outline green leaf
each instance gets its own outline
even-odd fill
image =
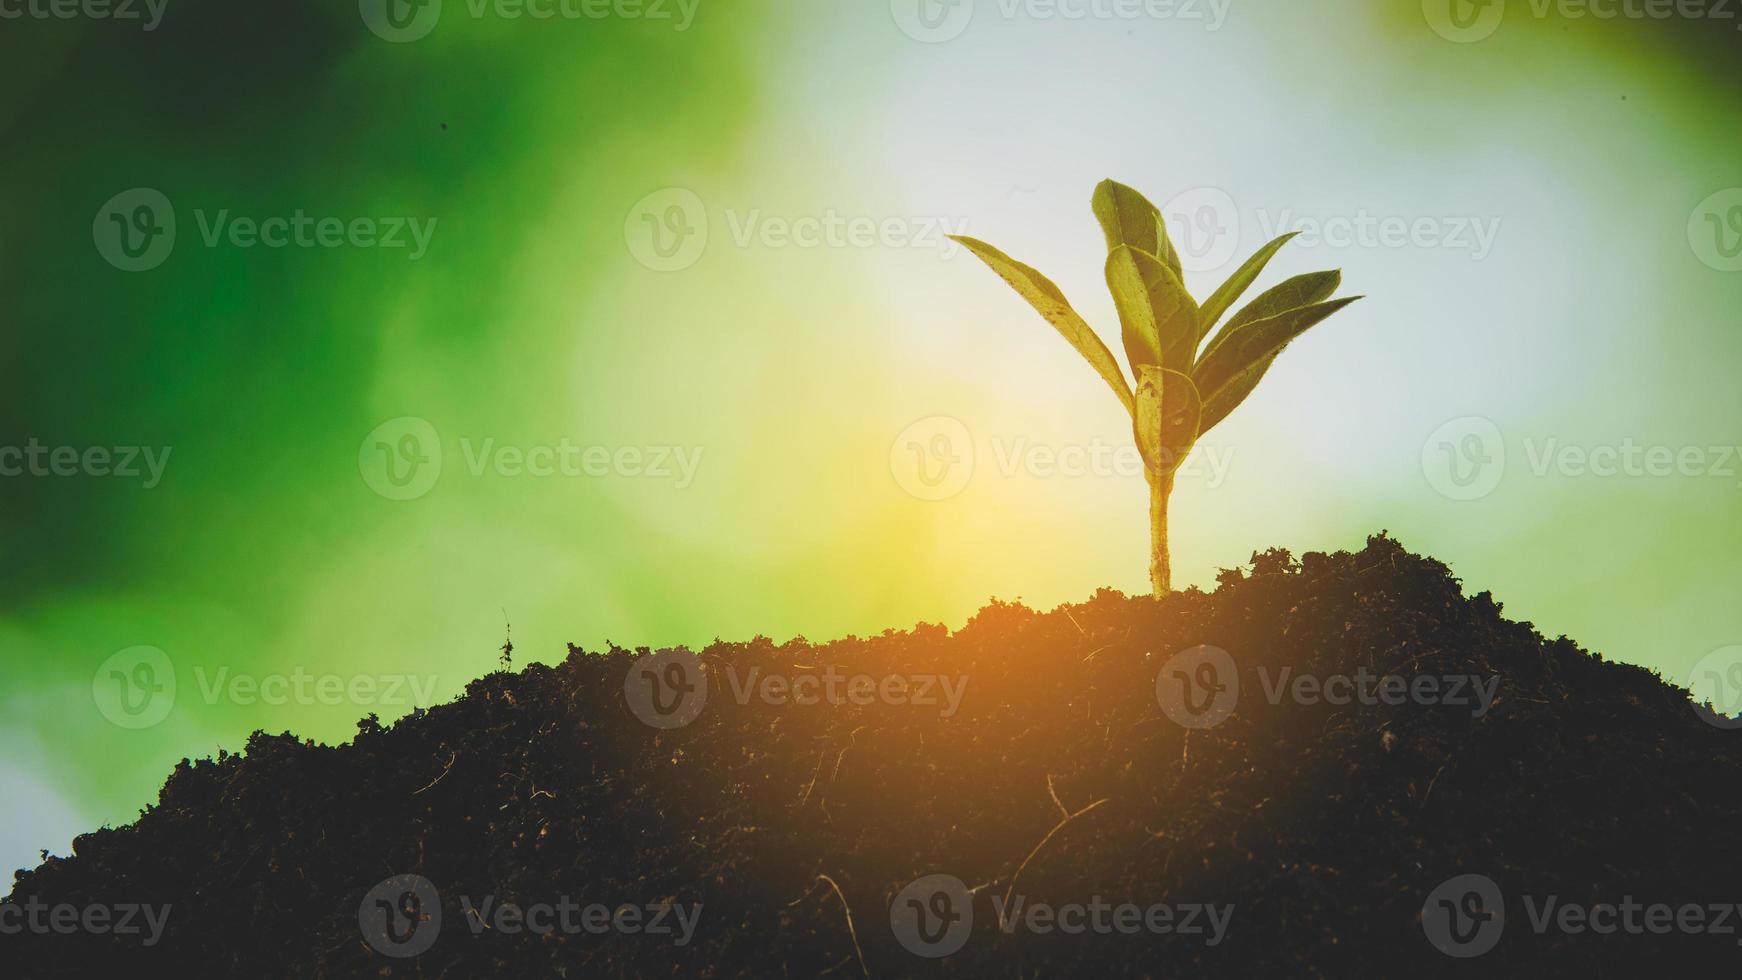
[[[1146,365],[1139,373],[1134,415],[1134,436],[1147,467],[1158,476],[1176,471],[1199,437],[1203,405],[1197,388],[1190,377],[1182,373]]]
[[[1204,405],[1200,424],[1203,432],[1207,433],[1223,420],[1246,399],[1261,381],[1279,355],[1280,350],[1241,374],[1232,382],[1226,385]]]
[[[1197,333],[1198,311],[1196,304],[1176,274],[1157,257],[1128,245],[1120,245],[1110,253],[1106,265],[1106,279],[1120,316],[1124,346],[1135,376],[1143,366],[1158,366],[1173,370],[1188,370]]]
[[[1247,324],[1274,317],[1289,311],[1322,302],[1329,298],[1341,284],[1341,271],[1333,270],[1296,276],[1261,294],[1232,318],[1204,349],[1197,362],[1202,364],[1217,347]]]
[[[1202,305],[1199,326],[1198,342],[1212,330],[1220,319],[1256,280],[1270,261],[1287,242],[1297,236],[1300,232],[1291,232],[1275,239],[1252,256],[1219,288]]]
[[[1092,199],[1093,210],[1103,229],[1109,252],[1125,244],[1159,258],[1177,275],[1181,275],[1181,261],[1166,233],[1159,209],[1136,190],[1111,180],[1105,180],[1097,186]]]
[[[1275,316],[1230,328],[1224,332],[1221,345],[1207,352],[1192,374],[1206,405],[1204,429],[1219,421],[1251,392],[1275,358],[1287,344],[1314,325],[1362,297],[1357,296],[1293,309]]]
[[[1092,366],[1114,392],[1128,413],[1133,412],[1133,395],[1127,382],[1111,352],[1083,319],[1074,310],[1060,289],[1037,270],[1013,259],[989,244],[964,236],[949,236],[982,260],[1045,318]]]

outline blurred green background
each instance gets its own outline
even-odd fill
[[[558,661],[568,640],[591,648],[872,633],[925,620],[956,626],[992,595],[1046,607],[1107,587],[1146,589],[1145,482],[1122,458],[1127,425],[1095,376],[993,276],[940,238],[964,229],[1045,270],[1113,340],[1089,191],[1110,175],[1165,201],[1200,296],[1274,233],[1306,228],[1271,276],[1336,266],[1367,299],[1292,347],[1258,393],[1216,433],[1173,499],[1175,580],[1205,585],[1259,548],[1340,549],[1384,527],[1543,629],[1681,680],[1701,657],[1742,639],[1736,555],[1742,547],[1742,315],[1742,33],[1726,4],[1697,17],[1600,17],[1533,3],[1391,2],[886,0],[799,4],[759,0],[381,7],[381,0],[290,7],[170,0],[155,19],[0,17],[0,447],[151,447],[162,478],[19,467],[0,480],[0,861],[19,868],[100,824],[130,821],[178,759],[237,748],[256,727],[339,741],[371,710],[392,719],[491,670],[509,621],[518,660]],[[160,193],[175,216],[174,244],[130,272],[111,215],[132,221],[141,188]],[[332,245],[251,243],[232,221],[338,219]],[[1600,475],[1565,448],[1638,454],[1632,471]],[[116,684],[165,678],[177,687],[137,704]],[[379,235],[409,219],[427,247],[386,247]]]

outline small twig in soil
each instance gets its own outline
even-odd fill
[[[442,780],[451,770],[457,759],[457,750],[452,753],[449,761],[439,775],[428,784],[413,793],[412,795],[419,795],[423,792],[431,788]]]
[[[849,744],[841,750],[837,757],[836,762],[831,774],[831,786],[838,775],[844,755],[856,744],[856,737],[859,732],[863,731],[866,726],[862,725],[849,732]]]
[[[1004,897],[1004,907],[1008,907],[1016,884],[1021,874],[1035,857],[1058,832],[1071,822],[1107,802],[1109,798],[1102,798],[1067,816],[1049,831],[1021,863],[1012,877]]]
[[[1054,784],[1053,774],[1049,773],[1046,776],[1046,782],[1049,795],[1054,803],[1058,808],[1062,816],[1068,818],[1070,814],[1069,810],[1062,802],[1057,794]]]
[[[1448,758],[1438,769],[1430,780],[1424,793],[1420,805],[1421,807],[1425,807],[1439,779],[1452,759]]]
[[[862,972],[869,979],[870,974],[860,947],[850,906],[837,883],[832,878],[825,874],[819,874],[818,879],[825,882],[833,889],[843,906],[846,922]]]
[[[822,882],[821,878],[813,881],[811,885],[805,892],[791,902],[787,903],[787,908],[795,907],[809,897]]]
[[[808,801],[815,787],[822,763],[826,757],[827,749],[826,744],[824,749],[820,752],[816,767],[813,770],[813,774],[809,784],[798,804],[801,808]]]
[[[848,956],[817,974],[818,977],[827,976],[846,964],[852,961],[853,957]]]

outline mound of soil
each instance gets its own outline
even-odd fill
[[[181,975],[186,976],[1190,976],[1737,975],[1742,916],[1720,923],[1717,910],[1742,900],[1742,734],[1702,720],[1685,691],[1505,619],[1488,593],[1466,598],[1446,568],[1379,535],[1359,553],[1255,555],[1250,571],[1225,572],[1216,591],[1133,598],[1110,591],[1048,613],[995,601],[955,633],[936,626],[826,643],[716,643],[699,654],[571,650],[564,663],[481,677],[459,700],[384,728],[365,718],[353,743],[336,747],[256,733],[243,754],[180,764],[137,824],[80,836],[71,855],[17,875],[14,904],[168,908],[157,942],[100,929],[28,930],[0,937],[9,976]],[[1665,931],[1654,905],[1683,917]]]

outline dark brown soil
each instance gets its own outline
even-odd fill
[[[836,976],[1736,976],[1742,972],[1738,935],[1536,933],[1523,902],[1742,903],[1742,733],[1702,721],[1681,688],[1506,620],[1488,593],[1465,598],[1445,567],[1377,536],[1360,553],[1255,556],[1250,573],[1226,572],[1219,589],[1154,599],[1108,592],[1046,614],[995,601],[956,633],[936,626],[826,643],[717,643],[701,653],[711,681],[706,707],[691,725],[662,731],[637,720],[623,693],[635,652],[571,653],[561,665],[483,676],[457,701],[383,729],[367,719],[354,742],[336,748],[257,733],[242,754],[180,764],[137,824],[80,836],[74,854],[18,876],[13,899],[75,904],[145,902],[172,908],[162,942],[88,934],[0,936],[7,976],[783,977]],[[938,706],[738,703],[725,668],[792,674],[829,664],[872,675],[939,673],[968,679],[959,713],[946,718]],[[1000,933],[992,900],[1009,890],[1035,903],[1209,903],[1235,906],[1225,939],[1212,947],[1200,935]],[[473,932],[462,900],[702,905],[694,937]],[[1265,680],[1287,665],[1297,673],[1498,676],[1497,700],[1480,718],[1467,704],[1333,705],[1267,701]],[[1422,930],[1422,904],[1440,883],[1460,874],[1485,874],[1506,894],[1505,934],[1492,953],[1465,961],[1437,952]],[[1224,724],[1188,733],[1158,708],[1156,676],[1173,654],[1202,643],[1226,649],[1240,666],[1240,703]],[[889,906],[908,881],[939,872],[975,890],[972,934],[954,956],[922,959],[896,941]],[[441,925],[433,946],[414,958],[385,955],[363,939],[358,905],[384,878],[420,874],[440,892]],[[1064,815],[1098,803],[1064,826],[1013,876]]]

